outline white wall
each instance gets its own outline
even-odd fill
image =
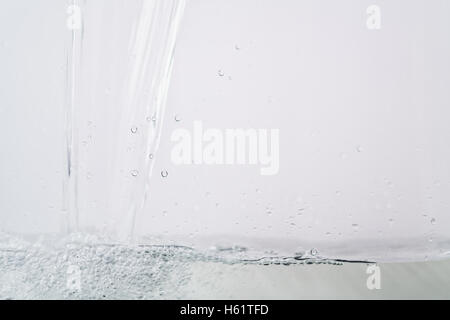
[[[359,1],[189,0],[179,34],[160,147],[156,155],[149,196],[144,209],[136,218],[138,235],[158,235],[181,243],[209,246],[216,243],[250,245],[264,249],[295,251],[316,247],[324,255],[383,260],[438,258],[449,245],[448,195],[450,191],[448,109],[450,102],[448,87],[450,79],[448,2],[443,0],[423,1]],[[48,0],[38,2],[6,1],[0,14],[0,143],[0,228],[7,231],[37,233],[61,230],[61,194],[63,155],[65,50],[68,34],[65,26],[66,4]],[[177,128],[192,128],[193,120],[201,120],[207,128],[224,128],[280,129],[280,169],[276,176],[261,176],[257,166],[175,166],[171,161],[171,133]],[[82,162],[93,164],[91,188],[85,175],[80,176],[82,199],[93,199],[104,191],[100,186],[113,183],[107,176],[103,163],[112,161],[94,147]],[[80,222],[82,227],[103,228],[106,223],[120,230],[123,222],[112,219],[108,210],[81,203]],[[85,55],[85,66],[116,70],[125,68],[112,52],[111,56]],[[381,30],[368,30],[366,26],[366,8],[375,3],[381,8]],[[88,42],[84,52],[103,52],[102,43]],[[106,39],[114,39],[115,32],[122,30],[118,19],[112,30],[104,29]],[[108,105],[92,103],[98,122]],[[90,138],[100,146],[106,134],[93,132]],[[103,79],[112,74],[95,68],[92,73]],[[121,202],[113,193],[104,197],[114,204]],[[89,78],[89,69],[84,69],[84,77],[95,84],[96,78]],[[158,174],[164,170],[169,172],[167,179]],[[85,29],[87,40],[94,30]],[[110,144],[123,133],[117,132]],[[173,121],[176,114],[182,121]]]

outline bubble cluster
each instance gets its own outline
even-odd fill
[[[7,250],[0,249],[0,280],[2,284],[0,288],[0,299],[137,299],[176,298],[180,297],[177,291],[190,277],[187,265],[194,257],[189,249],[177,247],[131,246],[96,244],[82,244],[68,243],[58,248],[42,248],[31,245],[24,247],[14,247]]]
[[[52,237],[42,237],[36,242],[29,242],[1,233],[0,234],[0,299],[153,299],[183,299],[189,292],[184,291],[192,279],[192,265],[200,262],[227,264],[237,266],[245,264],[267,265],[318,264],[324,263],[334,264],[339,262],[319,257],[317,249],[310,249],[310,255],[294,255],[290,257],[280,256],[273,252],[268,255],[257,252],[251,252],[249,248],[235,245],[230,247],[215,245],[208,251],[198,251],[188,247],[172,245],[134,245],[116,244],[110,239],[105,239],[89,234],[73,234],[64,238]]]

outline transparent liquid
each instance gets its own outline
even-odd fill
[[[383,5],[383,27],[374,33],[366,28],[366,6],[352,1],[328,3],[288,1],[281,7],[273,1],[176,1],[47,1],[39,7],[20,0],[3,10],[0,30],[2,75],[0,79],[2,144],[0,195],[2,298],[118,298],[193,297],[185,291],[201,272],[191,273],[200,264],[227,272],[229,265],[243,271],[250,264],[254,270],[273,270],[279,265],[301,268],[310,263],[333,267],[351,261],[363,266],[373,262],[448,260],[449,245],[448,192],[450,188],[447,116],[450,48],[445,0],[407,2],[412,14],[404,15],[404,0]],[[171,158],[171,133],[181,128],[190,130],[199,119],[206,127],[222,130],[238,128],[280,129],[280,172],[272,177],[261,176],[256,165],[175,165]],[[67,284],[75,269],[81,271],[81,291]],[[81,10],[81,24],[67,24],[76,7]]]

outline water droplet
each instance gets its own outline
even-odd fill
[[[432,225],[435,225],[436,223],[436,219],[434,218],[433,217],[430,221]]]
[[[352,224],[352,229],[353,227],[354,232],[357,232],[359,228],[359,225],[357,224]]]
[[[318,250],[314,248],[310,250],[310,254],[313,256],[319,255],[318,254]]]
[[[164,179],[165,178],[168,176],[168,171],[164,170],[162,172],[161,170],[161,175]]]
[[[298,250],[300,251],[296,251],[294,254],[294,256],[301,258],[302,257],[306,254],[305,253],[303,250]]]
[[[146,117],[146,119],[148,122],[152,122],[155,123],[156,121],[156,116],[154,113],[154,115]]]
[[[131,131],[133,134],[137,133],[138,129],[137,127],[133,127],[132,126]]]
[[[222,77],[226,74],[221,70],[218,70],[218,74],[221,78]]]
[[[154,155],[153,154],[149,154],[149,159],[153,159],[154,157]]]
[[[131,174],[133,177],[137,177],[139,173],[138,170],[133,170],[132,172],[131,170]]]
[[[360,153],[364,150],[363,149],[359,144],[357,147],[356,145],[356,150],[359,154]]]
[[[235,50],[238,50],[236,51],[240,50],[239,44],[238,46],[236,43],[235,48]]]
[[[180,122],[181,121],[181,117],[179,115],[175,115],[174,119],[176,122]]]

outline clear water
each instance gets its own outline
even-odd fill
[[[290,1],[281,7],[272,0],[221,1],[147,0],[46,1],[38,7],[24,0],[11,3],[2,13],[0,30],[2,74],[0,81],[3,154],[0,160],[0,298],[127,299],[219,297],[372,297],[366,287],[366,267],[376,262],[391,262],[385,266],[385,297],[426,296],[448,297],[449,220],[447,195],[450,187],[447,121],[450,43],[446,39],[448,2],[437,0],[426,6],[424,1],[407,2],[412,14],[404,16],[405,1],[395,1],[382,7],[388,13],[380,33],[366,33],[366,7],[353,1],[323,3]],[[213,128],[281,128],[282,139],[279,176],[261,177],[253,166],[175,166],[170,159],[172,130],[191,127],[199,119]],[[441,264],[423,261],[445,260]]]
[[[434,137],[440,137],[440,131],[430,127],[432,112],[448,112],[440,107],[433,111],[427,108],[429,96],[437,89],[421,79],[436,67],[427,63],[427,55],[435,53],[432,42],[421,37],[436,29],[430,18],[441,1],[424,13],[424,21],[407,30],[399,24],[376,42],[367,39],[372,33],[364,26],[348,25],[334,31],[343,43],[355,39],[356,53],[343,47],[338,53],[343,62],[338,65],[334,59],[322,53],[337,46],[329,38],[313,32],[312,26],[322,24],[327,28],[334,25],[330,17],[319,16],[321,6],[310,2],[295,5],[305,10],[309,19],[268,2],[254,12],[255,19],[249,21],[241,14],[251,9],[252,0],[240,5],[237,12],[222,2],[190,4],[180,0],[160,1],[134,1],[132,6],[121,2],[72,2],[82,15],[80,26],[66,33],[66,164],[63,201],[65,231],[105,233],[119,243],[135,242],[144,237],[157,238],[161,244],[176,244],[204,249],[216,245],[251,247],[260,252],[271,250],[289,256],[316,248],[326,257],[358,261],[394,261],[440,259],[448,246],[446,205],[447,172],[434,166],[435,159],[448,157],[443,148],[431,158]],[[198,120],[221,127],[244,126],[245,119],[252,119],[251,127],[276,124],[284,136],[282,142],[281,171],[273,177],[264,177],[248,166],[176,166],[170,158],[173,148],[172,133],[179,129],[189,129]],[[303,59],[291,64],[274,55],[275,46],[266,40],[276,38],[260,20],[269,10],[277,23],[277,29],[287,35],[277,43],[286,52],[303,49]],[[308,68],[311,63],[331,66],[319,80],[298,78],[306,87],[298,97],[288,87],[297,83],[289,68]],[[398,57],[379,56],[378,50],[387,55],[386,45],[401,35],[405,37],[405,43],[398,43],[397,50],[408,56],[408,63]],[[287,79],[276,85],[267,79],[243,63],[259,59],[266,72]],[[237,39],[237,30],[222,27],[222,11],[236,17],[236,23],[250,28]],[[395,80],[404,81],[398,91],[392,92],[390,70],[372,65],[372,59],[381,65],[398,60],[393,72]],[[264,106],[257,112],[256,102],[246,106],[239,104],[249,95],[255,100],[261,98],[261,88],[272,92]],[[356,24],[358,8],[349,2],[336,9]],[[374,88],[380,91],[375,101],[367,101],[363,93]],[[409,124],[405,124],[404,111],[412,102]],[[350,63],[345,56],[353,54],[361,59],[359,64]],[[257,91],[239,92],[254,82]],[[413,7],[419,14],[424,7],[419,0]],[[284,19],[295,21],[295,29],[285,25]],[[361,78],[360,68],[375,76]],[[342,87],[330,80],[340,74]],[[233,71],[216,65],[222,59]],[[439,99],[446,102],[449,98],[438,90]],[[227,49],[221,45],[228,41],[234,45]],[[275,105],[273,97],[287,101]],[[209,19],[215,14],[220,18],[217,23]],[[296,119],[310,118],[299,126]],[[394,6],[385,9],[392,13],[399,8]],[[204,26],[211,26],[215,32],[207,32]],[[284,116],[297,110],[296,117]],[[274,107],[284,111],[273,115]],[[320,91],[327,91],[330,95],[318,95]],[[299,108],[289,107],[292,103],[300,104]],[[289,145],[299,137],[297,145]],[[298,41],[290,40],[297,33]],[[441,70],[442,82],[447,79]],[[174,71],[174,57],[178,59]],[[173,90],[169,97],[169,83]],[[229,84],[221,83],[226,77]]]
[[[338,261],[322,258],[314,251],[293,257],[267,256],[261,255],[252,259],[246,254],[247,248],[214,248],[207,251],[198,251],[188,247],[172,245],[124,245],[112,243],[110,239],[102,239],[91,235],[73,234],[68,238],[50,237],[42,237],[26,239],[2,234],[0,252],[0,270],[2,270],[0,292],[0,299],[171,299],[189,298],[188,284],[192,281],[193,273],[192,267],[199,263],[206,264],[211,263],[217,267],[250,265],[271,266],[281,265],[288,266],[312,264],[342,266],[346,261]],[[204,280],[214,286],[214,278],[209,275]],[[208,269],[214,273],[214,269],[210,265]]]
[[[154,162],[151,155],[156,155],[159,144],[165,114],[164,110],[171,73],[176,36],[185,5],[185,0],[165,1],[135,1],[130,4],[118,1],[112,5],[107,0],[94,3],[73,1],[70,7],[80,16],[70,12],[69,18],[78,19],[78,25],[70,27],[66,52],[67,57],[66,122],[66,156],[67,169],[64,185],[64,208],[67,219],[65,223],[69,232],[91,227],[98,228],[99,224],[104,224],[122,240],[132,239],[137,215],[141,214],[148,196],[150,179],[153,173]]]

